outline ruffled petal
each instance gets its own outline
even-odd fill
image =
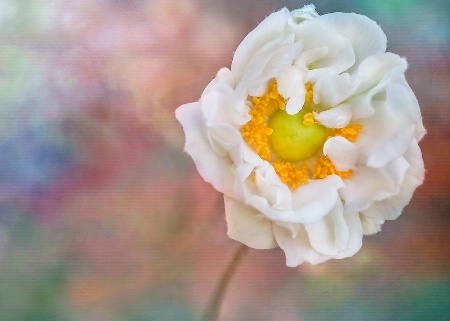
[[[354,67],[356,67],[366,58],[372,55],[385,52],[386,48],[387,40],[386,36],[380,27],[372,20],[365,16],[353,13],[345,13],[337,12],[320,16],[318,19],[322,22],[329,24],[331,28],[349,40],[354,51],[355,59]]]
[[[291,12],[292,20],[290,20],[290,23],[294,24],[298,24],[303,22],[303,21],[317,18],[319,16],[315,9],[315,6],[312,4],[308,4],[310,5],[306,5],[299,9],[294,10]]]
[[[256,96],[261,96],[266,90],[268,81],[276,76],[291,65],[293,61],[298,55],[302,48],[302,42],[295,42],[295,36],[292,34],[288,34],[279,39],[276,39],[264,45],[254,56],[252,60],[242,73],[242,74],[236,86],[236,96],[241,99],[246,97],[247,95]]]
[[[198,171],[204,180],[212,184],[214,188],[223,193],[233,197],[236,193],[236,169],[230,158],[220,156],[214,152],[209,143],[205,138],[204,131],[204,126],[199,103],[192,103],[181,106],[175,112],[176,117],[183,127],[185,134],[185,150],[193,159]]]
[[[345,138],[340,136],[336,136],[328,139],[325,143],[323,149],[324,155],[328,156],[331,161],[335,167],[339,171],[347,171],[355,168],[355,165],[358,159],[359,152],[357,146],[352,143]]]
[[[352,96],[346,102],[352,106],[352,120],[357,121],[361,119],[371,117],[374,113],[374,108],[371,103],[377,95],[383,96],[383,90],[389,82],[395,81],[401,79],[407,67],[406,60],[392,53],[384,53],[371,56],[362,61],[355,73],[352,75],[353,89]]]
[[[371,235],[379,232],[380,231],[382,226],[385,221],[384,219],[377,219],[369,217],[363,214],[360,214],[360,217],[362,226],[363,234],[366,235]]]
[[[312,264],[318,264],[330,259],[330,256],[321,255],[311,247],[306,230],[305,230],[304,226],[300,226],[297,234],[294,238],[290,231],[283,227],[274,224],[273,227],[274,234],[276,241],[285,254],[286,258],[286,265],[290,267],[296,267],[304,262],[308,262]]]
[[[345,210],[357,212],[365,210],[375,201],[383,200],[398,194],[410,165],[402,156],[388,163],[385,167],[378,169],[371,168],[361,165],[354,172],[351,177],[345,180],[345,186],[339,190],[342,200],[345,200]]]
[[[354,255],[359,251],[362,246],[362,240],[363,236],[361,220],[357,212],[351,212],[349,213],[345,213],[344,216],[347,226],[348,232],[348,236],[346,245],[344,249],[336,254],[333,258],[340,259],[350,257]]]
[[[424,175],[424,165],[421,151],[416,140],[413,140],[404,156],[409,165],[409,167],[404,179],[400,187],[399,192],[386,199],[374,202],[371,206],[362,212],[362,214],[373,219],[394,220],[400,215],[404,207],[409,203],[416,188],[423,183]]]
[[[292,202],[291,193],[288,187],[280,181],[279,177],[276,174],[271,166],[266,162],[261,166],[255,170],[255,182],[258,192],[258,196],[262,198],[267,202],[266,205],[271,208],[277,211],[282,211],[289,210]]]
[[[324,217],[319,221],[304,225],[311,245],[314,250],[323,255],[333,256],[339,251],[344,249],[348,242],[349,230],[343,214],[343,207],[341,202],[339,199],[332,210]]]
[[[349,41],[344,37],[325,24],[321,23],[318,19],[312,19],[303,22],[293,29],[297,38],[303,40],[304,49],[295,61],[295,65],[302,69],[309,69],[308,76],[308,80],[314,83],[321,77],[329,73],[338,74],[342,73],[353,65],[355,60],[354,54]],[[314,54],[310,53],[312,49]]]
[[[224,199],[227,225],[229,237],[250,247],[257,249],[268,249],[276,247],[277,243],[276,244],[272,228],[272,222],[266,219],[254,209],[248,206],[247,206],[236,200],[225,196]]]
[[[247,68],[256,53],[269,42],[273,41],[275,39],[284,38],[286,25],[290,16],[289,12],[285,7],[277,12],[271,14],[265,19],[252,31],[245,37],[236,50],[233,59],[231,66],[232,73],[238,74]]]
[[[358,213],[353,212],[342,214],[342,210],[338,206],[335,212],[329,214],[335,218],[327,218],[328,222],[322,221],[314,225],[297,225],[297,234],[292,234],[291,230],[277,224],[273,224],[273,229],[276,240],[285,253],[287,266],[294,267],[306,262],[313,264],[317,264],[322,263],[332,258],[339,259],[350,257],[359,251],[362,245],[362,226]]]
[[[264,182],[267,186],[267,192],[271,187],[273,193],[262,196],[261,188],[250,194],[246,195],[247,203],[255,208],[271,220],[278,221],[308,224],[316,221],[320,219],[332,210],[339,198],[338,189],[344,186],[341,178],[335,175],[331,175],[321,180],[310,180],[308,184],[302,186],[291,192],[281,187],[288,187],[281,182],[278,176]],[[278,206],[273,206],[274,200]],[[258,182],[258,175],[255,180]]]
[[[408,115],[409,104],[410,100],[409,93],[405,87],[395,83],[391,83],[386,86],[385,93],[385,100],[375,101],[371,104],[375,109],[375,113],[371,118],[365,119],[360,122],[363,127],[361,134],[356,142],[357,146],[361,146],[362,152],[366,157],[366,164],[371,167],[378,168],[383,166],[392,160],[404,154],[408,148],[410,143],[414,137],[417,120],[414,115]]]
[[[337,74],[330,74],[332,73],[325,75],[319,79],[314,86],[314,103],[319,104],[325,107],[332,107],[341,104],[344,100],[348,99],[354,90],[352,82],[349,73]]]
[[[201,104],[202,114],[206,123],[208,124],[221,123],[225,123],[237,126],[241,126],[248,122],[250,119],[248,112],[249,108],[244,101],[236,99],[233,88],[226,84],[222,83],[215,83],[211,91],[201,97]]]

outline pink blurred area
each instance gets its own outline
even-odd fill
[[[205,87],[221,67],[229,67],[234,50],[246,34],[271,12],[285,5],[295,8],[304,5],[297,1],[226,1],[168,0],[24,1],[1,0],[0,11],[3,43],[0,47],[0,67],[3,67],[1,101],[0,147],[17,156],[0,159],[0,164],[13,173],[0,182],[2,252],[0,264],[0,280],[9,280],[0,285],[0,319],[45,320],[197,320],[201,312],[238,244],[227,238],[222,196],[200,178],[191,159],[183,152],[183,133],[174,116],[174,110],[182,104],[197,100]],[[444,290],[425,287],[431,296],[446,290],[450,277],[449,233],[450,151],[448,147],[450,118],[448,89],[449,49],[440,43],[449,39],[448,34],[439,32],[437,42],[422,45],[398,38],[408,30],[407,16],[415,8],[408,5],[399,19],[404,22],[399,29],[389,23],[389,13],[364,2],[351,2],[341,8],[373,16],[396,41],[389,44],[391,50],[411,58],[407,78],[421,103],[427,134],[421,145],[427,170],[425,184],[417,190],[412,202],[397,221],[386,223],[381,234],[365,238],[362,250],[352,258],[316,266],[303,265],[298,268],[287,268],[282,250],[249,251],[232,282],[225,298],[220,320],[330,320],[328,310],[340,310],[335,319],[357,320],[367,311],[375,311],[370,320],[388,320],[396,311],[390,299],[397,297],[395,303],[413,305],[411,294],[400,295],[392,286],[413,290],[403,283],[417,283],[418,289],[434,281],[444,283]],[[340,10],[339,4],[326,1],[317,7],[322,12]],[[437,5],[423,19],[422,23],[440,15]],[[63,276],[54,285],[55,266]],[[40,138],[28,147],[28,135]],[[36,283],[46,272],[50,277]],[[44,305],[40,301],[46,294],[49,298]],[[19,305],[15,297],[24,298]]]

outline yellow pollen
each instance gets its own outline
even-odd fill
[[[314,116],[313,113],[306,113],[303,117],[303,123],[304,125],[309,126],[313,125],[315,122]]]
[[[267,161],[271,161],[271,153],[268,142],[268,136],[272,134],[273,130],[267,125],[267,117],[277,110],[285,110],[285,99],[278,93],[276,81],[272,81],[269,85],[269,90],[263,97],[252,97],[253,106],[249,114],[251,116],[251,120],[244,125],[241,129],[242,136],[246,141],[257,153],[261,158]]]
[[[351,142],[354,142],[358,136],[359,135],[359,131],[362,129],[362,125],[356,124],[350,124],[350,125],[344,128],[333,129],[332,132],[332,137],[337,136],[341,136],[345,138]]]
[[[306,93],[305,98],[305,102],[313,103],[313,85],[309,82],[308,81],[305,85]]]
[[[298,186],[304,184],[308,184],[308,166],[304,165],[297,167],[293,164],[289,162],[279,161],[271,163],[275,171],[279,176],[282,182],[288,185],[291,189],[295,189]]]
[[[308,179],[323,179],[330,175],[336,174],[342,178],[347,178],[351,176],[352,171],[339,172],[335,168],[330,159],[321,153],[306,160],[287,161],[279,158],[271,149],[269,142],[269,138],[273,133],[273,129],[268,125],[272,115],[279,110],[285,110],[286,104],[284,98],[279,94],[276,81],[274,79],[269,83],[267,92],[262,97],[250,97],[252,107],[249,113],[251,119],[241,129],[241,134],[243,138],[252,149],[264,160],[268,161],[273,167],[281,181],[293,189],[303,184],[308,184]],[[305,104],[302,109],[300,119],[304,126],[322,126],[314,117],[313,111],[315,106],[313,102],[313,85],[309,82],[305,84]],[[360,124],[351,124],[344,128],[335,129],[325,128],[327,137],[341,136],[352,142],[356,140],[362,127]],[[257,182],[254,173],[250,176],[252,181]],[[311,148],[308,143],[306,149]]]
[[[341,172],[336,170],[336,169],[332,163],[327,156],[323,155],[317,160],[314,170],[312,174],[312,179],[322,179],[327,177],[327,176],[335,174],[342,178],[347,178],[351,176],[352,172],[351,170]]]

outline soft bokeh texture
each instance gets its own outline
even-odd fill
[[[222,196],[200,178],[191,159],[182,150],[184,135],[174,116],[174,109],[183,103],[196,100],[220,67],[229,66],[234,51],[244,36],[270,13],[284,6],[293,9],[305,5],[304,1],[214,0],[131,0],[0,0],[0,320],[197,320],[238,243],[227,238]],[[450,4],[414,0],[374,1],[329,1],[315,2],[318,13],[341,11],[363,13],[380,24],[388,39],[388,50],[407,57],[410,66],[405,76],[420,102],[427,134],[421,144],[427,171],[424,185],[419,188],[399,219],[385,224],[382,233],[366,237],[361,251],[350,259],[331,261],[319,266],[302,265],[297,268],[287,268],[282,250],[249,251],[228,289],[220,320],[450,320],[450,199],[450,74]]]

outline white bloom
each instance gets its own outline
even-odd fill
[[[378,25],[367,17],[352,13],[334,13],[318,16],[312,5],[290,12],[286,8],[270,15],[244,39],[237,49],[230,69],[221,69],[214,80],[208,85],[198,102],[184,105],[177,109],[176,116],[184,128],[186,139],[185,149],[193,159],[201,176],[224,195],[228,236],[253,248],[266,249],[278,246],[284,250],[288,266],[296,266],[306,261],[315,264],[334,258],[351,257],[361,248],[363,234],[377,233],[384,221],[396,219],[410,200],[415,188],[423,182],[424,166],[418,143],[425,133],[417,101],[404,76],[407,64],[403,58],[386,51],[386,37]]]

